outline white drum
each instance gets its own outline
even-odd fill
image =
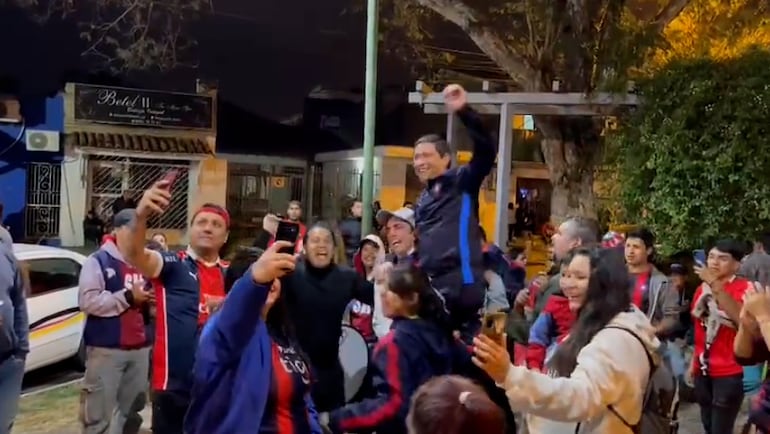
[[[369,352],[366,342],[360,333],[350,326],[343,325],[339,345],[339,360],[342,366],[344,377],[344,385],[346,402],[350,402],[362,387],[367,372],[369,361]]]

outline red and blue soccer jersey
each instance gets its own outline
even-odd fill
[[[312,432],[310,424],[306,401],[307,396],[310,392],[311,377],[307,365],[294,348],[290,346],[283,346],[273,343],[272,348],[272,375],[269,394],[264,413],[259,430],[259,434],[303,434]]]
[[[222,261],[212,264],[204,264],[187,252],[161,252],[163,264],[158,280],[161,284],[156,286],[156,325],[155,340],[153,349],[152,384],[153,390],[177,390],[188,391],[191,385],[191,376],[200,328],[208,318],[209,313],[205,303],[207,296],[224,297],[224,274],[227,264]]]

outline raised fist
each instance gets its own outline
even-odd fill
[[[467,93],[461,85],[457,84],[450,84],[444,89],[443,93],[446,106],[449,112],[455,112],[460,110],[467,105]]]

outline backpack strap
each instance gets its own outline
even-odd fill
[[[617,329],[625,331],[636,339],[643,348],[648,361],[649,369],[648,383],[645,388],[645,392],[642,403],[642,412],[649,398],[648,386],[657,365],[654,361],[644,341],[635,333],[631,330],[625,327],[615,326],[607,326],[606,329]],[[629,428],[634,432],[638,432],[640,421],[635,425],[630,424],[624,417],[622,417],[612,405],[607,405],[608,409]]]

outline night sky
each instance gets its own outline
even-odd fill
[[[219,0],[214,2],[214,12],[195,24],[193,29],[199,44],[196,54],[199,62],[198,70],[183,70],[165,74],[151,73],[133,74],[119,79],[138,87],[192,91],[195,77],[218,80],[221,98],[242,107],[255,114],[279,120],[301,112],[304,96],[317,85],[345,90],[363,88],[365,49],[365,12],[349,10],[351,5],[366,3],[352,0],[284,0],[277,2],[257,2],[246,0]],[[96,70],[95,65],[85,63],[80,55],[83,46],[73,23],[52,20],[41,27],[29,21],[19,12],[0,9],[0,40],[4,41],[0,66],[0,77],[7,89],[10,77],[18,85],[17,92],[31,94],[56,91],[64,80],[82,81]],[[380,61],[380,85],[409,84],[413,81],[402,61],[382,55]]]

